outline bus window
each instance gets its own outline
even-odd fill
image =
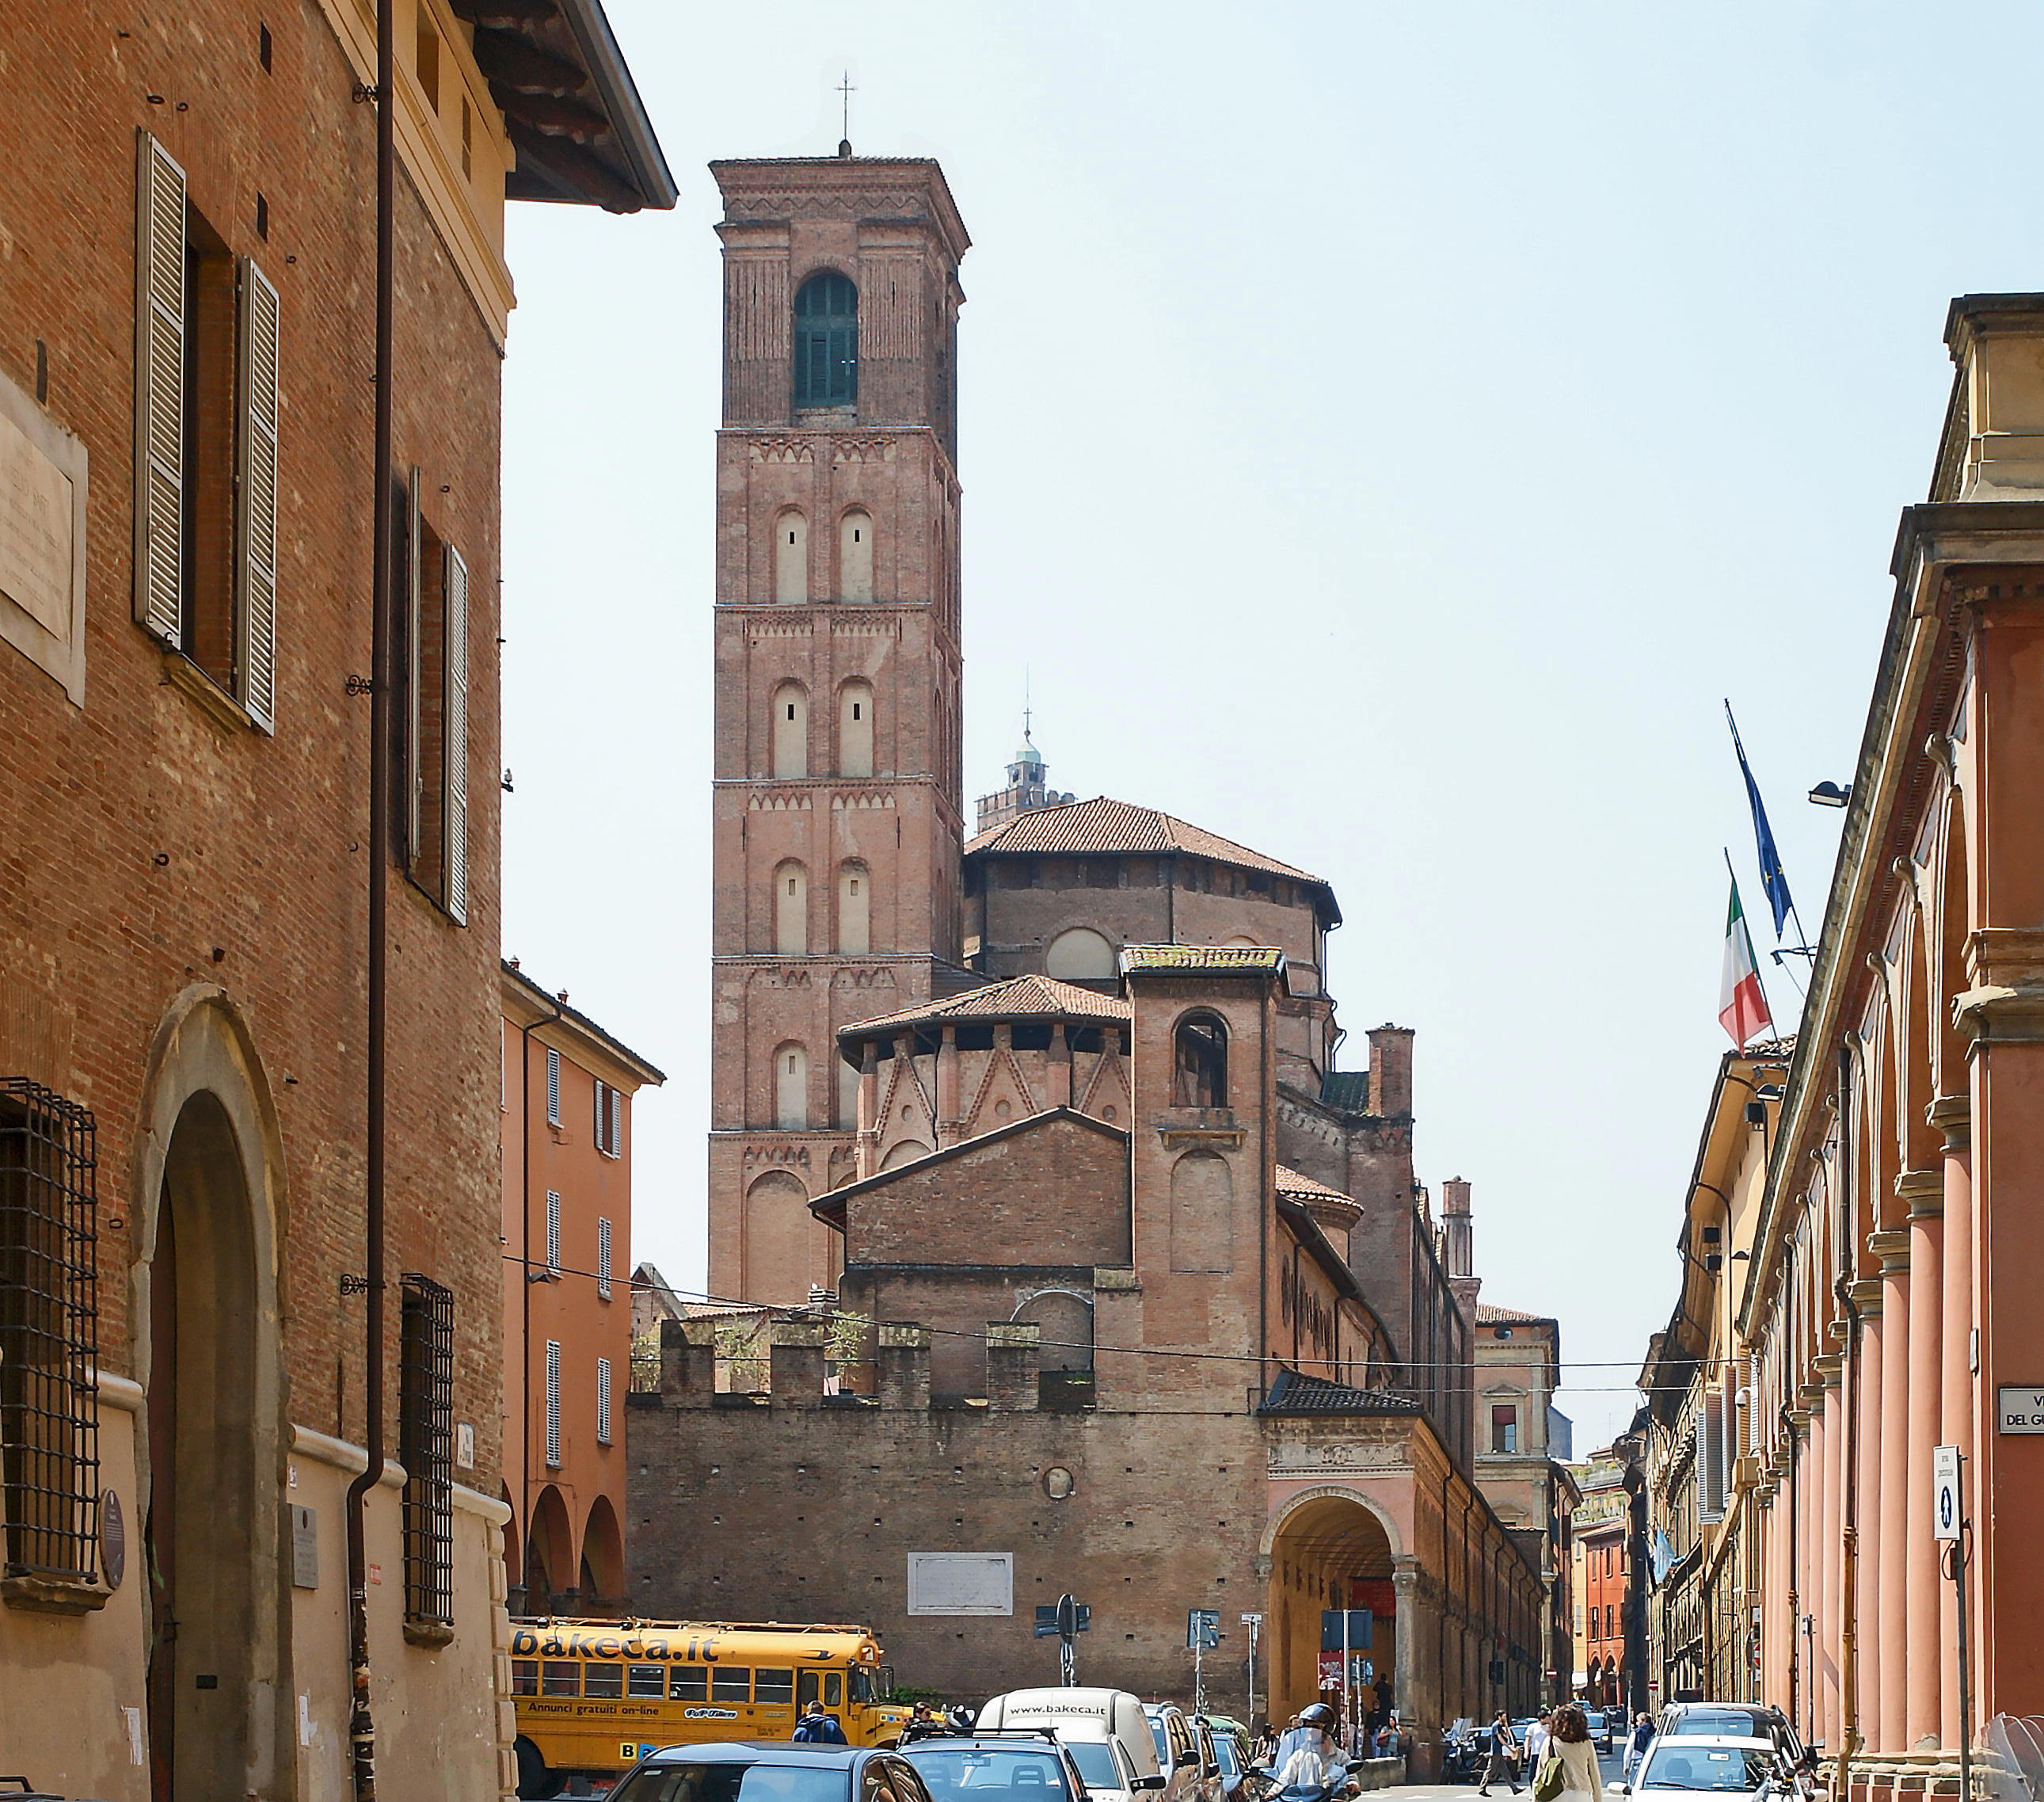
[[[711,1700],[727,1703],[745,1703],[751,1700],[751,1669],[747,1667],[733,1667],[720,1665],[711,1668]]]
[[[512,1688],[513,1695],[536,1695],[538,1692],[538,1662],[532,1660],[513,1660],[512,1666]]]
[[[678,1665],[670,1667],[670,1697],[678,1700],[701,1701],[708,1700],[708,1669],[705,1666],[691,1665]]]
[[[851,1700],[855,1705],[864,1705],[871,1703],[874,1699],[870,1673],[862,1668],[854,1668],[850,1673],[850,1684]]]
[[[665,1693],[666,1674],[663,1666],[657,1665],[633,1665],[628,1667],[626,1693],[629,1697],[659,1700]]]
[[[613,1662],[590,1662],[585,1666],[583,1695],[587,1697],[600,1699],[618,1699],[623,1695],[624,1666]]]
[[[798,1673],[797,1706],[805,1708],[810,1702],[820,1700],[820,1673],[814,1670],[805,1669]]]
[[[824,1700],[826,1709],[836,1710],[843,1707],[843,1672],[830,1671],[824,1673]]]
[[[797,1705],[805,1707],[813,1700],[820,1700],[828,1710],[838,1710],[843,1707],[843,1673],[840,1671],[817,1672],[804,1669],[798,1674]]]
[[[548,1662],[543,1666],[540,1692],[544,1696],[575,1696],[580,1694],[581,1665],[571,1662]]]
[[[794,1673],[792,1669],[761,1667],[756,1670],[755,1683],[755,1700],[757,1703],[786,1705],[793,1702]]]

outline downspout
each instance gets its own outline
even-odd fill
[[[1857,1233],[1852,1188],[1850,1113],[1851,1051],[1843,1045],[1838,1051],[1838,1187],[1839,1213],[1845,1229],[1840,1235],[1840,1265],[1833,1291],[1848,1317],[1841,1402],[1844,1427],[1841,1605],[1841,1693],[1842,1721],[1833,1796],[1847,1796],[1848,1765],[1858,1747],[1857,1612],[1857,1478],[1858,1447],[1856,1392],[1862,1316],[1853,1295],[1853,1246]]]
[[[375,1802],[375,1735],[372,1709],[366,1546],[367,1497],[382,1480],[385,1460],[385,1121],[386,1016],[386,891],[392,763],[392,656],[390,604],[393,562],[392,473],[394,307],[394,0],[380,0],[377,8],[375,395],[373,467],[374,500],[371,609],[372,632],[367,986],[367,1137],[365,1151],[365,1469],[349,1484],[345,1499],[352,1700],[349,1730],[355,1802]]]
[[[1270,1201],[1259,1205],[1259,1325],[1258,1347],[1259,1402],[1270,1393],[1268,1313],[1268,1266],[1270,1216],[1275,1199],[1274,1192]],[[1260,1050],[1259,1106],[1270,1089],[1270,1041],[1275,1012],[1270,990],[1266,986]],[[1266,1137],[1259,1145],[1259,1173],[1269,1147]],[[1293,1362],[1297,1363],[1296,1340],[1297,1309],[1294,1308],[1295,1348]],[[1261,1133],[1268,1135],[1267,1115]],[[1259,1174],[1259,1190],[1263,1185]]]
[[[532,1379],[530,1302],[534,1267],[531,1258],[530,1161],[531,1151],[529,1055],[532,1023],[521,1025],[520,1137],[521,1140],[521,1241],[520,1254],[521,1312],[521,1434],[519,1474],[519,1508],[524,1527],[519,1551],[518,1587],[524,1589],[531,1524],[530,1512],[532,1473],[530,1469]],[[551,1021],[562,1019],[561,1006],[555,1002]],[[532,1598],[525,1596],[528,1612]]]

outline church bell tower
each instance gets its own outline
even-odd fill
[[[834,1235],[811,1216],[809,1201],[853,1175],[857,1077],[836,1056],[837,1028],[926,1001],[961,959],[962,747],[955,371],[959,263],[969,242],[939,167],[932,160],[839,157],[713,163],[724,205],[724,409],[717,447],[711,1134],[709,1149],[709,1282],[713,1293],[775,1304],[805,1301],[812,1285],[835,1286]]]

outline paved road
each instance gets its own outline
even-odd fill
[[[1477,1795],[1475,1785],[1413,1785],[1388,1792],[1406,1802],[1470,1802]],[[1622,1779],[1622,1755],[1616,1753],[1600,1758],[1600,1773],[1606,1786]],[[1514,1792],[1508,1784],[1493,1785],[1491,1792],[1492,1802],[1507,1802]],[[1530,1802],[1530,1791],[1522,1785],[1519,1802]]]

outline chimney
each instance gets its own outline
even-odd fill
[[[1459,1177],[1447,1180],[1443,1185],[1443,1255],[1446,1273],[1452,1278],[1473,1275],[1473,1237],[1470,1213],[1470,1183]]]
[[[1370,1047],[1370,1112],[1383,1118],[1409,1117],[1412,1112],[1412,1029],[1387,1024],[1368,1032]]]
[[[1955,298],[1948,313],[1945,340],[1959,373],[1961,398],[1947,424],[1948,440],[1942,447],[1932,501],[2034,499],[2044,492],[2044,305],[2034,294],[1981,294]]]

